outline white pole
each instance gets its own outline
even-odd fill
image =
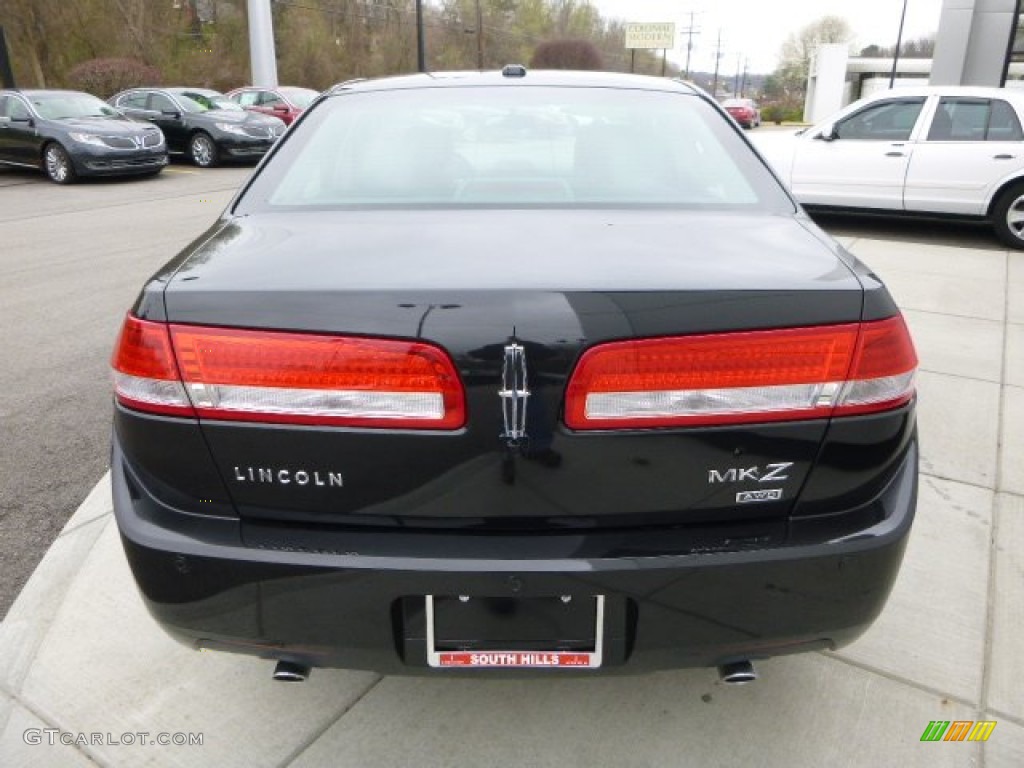
[[[248,0],[249,37],[252,83],[253,85],[270,88],[276,88],[278,84],[277,77],[276,56],[273,32],[273,25],[270,0]]]

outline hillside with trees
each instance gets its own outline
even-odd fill
[[[86,87],[105,97],[115,89],[143,83],[185,83],[225,89],[249,82],[249,61],[246,0],[4,0],[0,6],[0,25],[5,28],[16,78],[21,87]],[[272,7],[280,82],[322,89],[342,80],[416,71],[415,0],[274,0]],[[587,41],[594,47],[603,69],[629,71],[630,55],[623,47],[624,24],[604,19],[586,0],[479,0],[481,24],[477,30],[477,0],[440,0],[424,4],[427,67],[434,70],[492,68],[513,62],[529,63],[540,45],[557,40]],[[661,74],[661,59],[653,52],[637,51],[635,67],[639,73]],[[670,65],[668,75],[679,71]]]

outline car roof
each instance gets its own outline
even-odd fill
[[[131,93],[140,92],[161,91],[172,90],[162,86],[133,86],[135,87],[127,88],[118,92],[112,98]]]
[[[865,100],[873,100],[895,96],[907,96],[911,97],[937,95],[985,98],[1005,98],[1024,99],[1024,89],[975,86],[902,86],[874,93],[865,98]]]
[[[244,91],[250,91],[254,90],[278,92],[290,92],[303,91],[317,94],[321,93],[315,89],[303,86],[283,85],[274,86],[264,86],[252,85],[238,86],[225,93],[228,95]]]
[[[210,94],[223,95],[221,92],[214,89],[204,87],[182,86],[161,86],[156,89],[158,90],[164,90],[173,93],[191,92],[203,94]]]
[[[86,92],[67,89],[0,89],[0,94],[9,94],[7,93],[19,94],[28,98],[46,95],[93,95]]]
[[[484,72],[472,71],[435,72],[362,80],[353,80],[337,84],[327,91],[328,96],[344,92],[449,87],[466,87],[486,85],[497,86],[554,86],[597,87],[637,90],[664,91],[693,94],[701,93],[698,89],[682,80],[602,71],[531,70],[522,67],[523,75],[505,74],[501,70]]]

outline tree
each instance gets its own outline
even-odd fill
[[[845,19],[835,16],[826,16],[807,25],[798,31],[790,34],[783,44],[780,53],[780,62],[775,74],[788,97],[805,92],[812,58],[820,45],[836,43],[848,43],[853,37],[852,29]]]
[[[78,65],[96,59],[131,59],[158,70],[164,81],[228,89],[249,82],[249,52],[247,30],[247,0],[0,0],[0,25],[5,27],[17,81],[24,87],[63,87],[72,83],[71,71]],[[439,70],[475,69],[481,52],[485,69],[530,61],[538,46],[547,41],[584,40],[593,45],[606,69],[629,71],[631,56],[624,48],[624,24],[601,17],[591,0],[423,0],[428,68]],[[322,88],[355,77],[374,77],[414,71],[416,62],[415,0],[289,0],[272,3],[279,79],[284,83]],[[638,73],[659,74],[662,60],[655,51],[635,51],[635,68]],[[92,64],[75,76],[95,80],[106,65]],[[88,87],[104,90],[110,85],[97,81]],[[593,57],[572,66],[596,65]],[[668,74],[678,72],[669,62]]]
[[[934,55],[935,37],[926,35],[918,38],[903,41],[900,48],[900,58],[930,58]],[[859,56],[866,57],[892,58],[896,46],[880,46],[875,43],[862,49]]]
[[[601,70],[603,66],[603,61],[600,53],[594,44],[584,39],[563,39],[548,41],[538,44],[530,61],[530,67],[545,69]]]
[[[69,70],[67,80],[71,87],[96,95],[102,98],[108,98],[121,91],[133,87],[158,85],[161,81],[160,71],[137,60],[121,58],[100,58],[83,61]]]

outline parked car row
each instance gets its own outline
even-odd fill
[[[55,183],[68,184],[83,176],[156,175],[167,165],[169,156],[182,155],[201,167],[210,167],[227,160],[254,160],[263,156],[284,132],[286,128],[318,94],[310,89],[287,87],[269,89],[250,87],[237,89],[227,96],[211,89],[180,87],[139,87],[120,92],[106,102],[87,93],[65,90],[0,90],[0,165],[40,169]]]

